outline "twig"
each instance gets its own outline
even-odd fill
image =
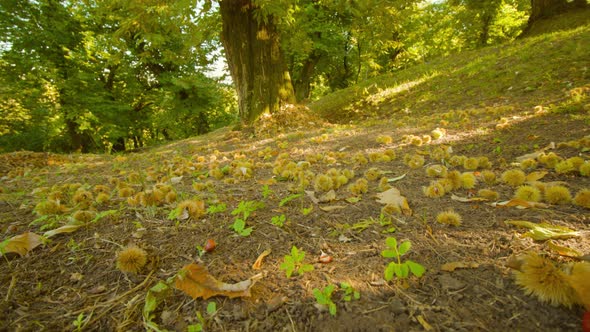
[[[9,286],[7,293],[5,297],[5,302],[8,302],[12,293],[13,290],[16,284],[16,274],[13,274],[10,285]]]
[[[292,330],[294,332],[296,332],[296,329],[292,318],[287,308],[285,308],[285,310],[287,314],[291,324]]]
[[[378,311],[382,310],[388,307],[389,307],[389,305],[386,305],[372,309],[361,312],[364,315]]]

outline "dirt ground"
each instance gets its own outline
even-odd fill
[[[310,129],[279,134],[269,138],[253,138],[225,129],[204,136],[144,151],[115,156],[15,153],[2,155],[0,210],[2,240],[30,231],[39,234],[67,223],[81,205],[72,201],[72,189],[83,187],[92,192],[96,185],[105,185],[109,200],[85,208],[91,211],[116,211],[71,233],[58,234],[22,257],[9,253],[0,259],[0,331],[55,331],[76,330],[74,323],[79,317],[84,331],[146,330],[142,313],[149,288],[176,275],[182,267],[193,262],[205,265],[212,276],[226,283],[236,283],[262,272],[263,276],[251,289],[251,297],[195,299],[172,287],[157,303],[152,321],[163,330],[185,331],[198,323],[197,312],[202,316],[205,331],[580,331],[583,308],[554,307],[522,292],[505,263],[513,255],[529,251],[544,252],[558,264],[572,261],[549,250],[547,244],[522,236],[527,230],[506,224],[507,220],[543,221],[581,231],[590,231],[590,210],[571,203],[532,209],[493,206],[489,202],[458,202],[450,196],[473,197],[483,187],[499,192],[499,202],[511,199],[515,189],[502,183],[488,185],[479,180],[473,189],[457,189],[439,198],[427,198],[422,189],[435,179],[426,176],[425,168],[442,162],[433,158],[431,152],[440,147],[453,147],[451,156],[488,157],[498,178],[520,156],[556,144],[548,150],[564,158],[577,156],[590,160],[588,149],[558,143],[579,140],[590,135],[588,115],[543,113],[532,116],[519,115],[494,123],[468,118],[463,125],[449,125],[445,137],[418,145],[404,143],[408,135],[425,136],[441,124],[401,128],[388,119],[377,125],[309,125]],[[279,160],[291,161],[320,175],[332,168],[355,170],[350,183],[364,177],[369,168],[377,168],[386,178],[406,177],[390,183],[406,197],[413,214],[380,215],[383,205],[376,201],[380,180],[368,180],[368,192],[355,196],[344,185],[335,191],[336,199],[319,204],[297,189],[297,182],[272,173]],[[411,241],[411,249],[404,257],[425,266],[427,272],[419,278],[384,280],[384,270],[392,259],[381,256],[388,237]],[[127,198],[118,196],[117,185],[123,181],[137,193],[152,189],[157,183],[170,185],[178,195],[177,200],[155,205],[130,204]],[[121,272],[116,266],[117,253],[131,242],[148,252],[148,262],[137,274]],[[207,208],[223,202],[228,210],[195,218],[169,218],[180,200],[193,198],[205,201]],[[348,282],[361,296],[345,302],[343,289],[338,287],[331,297],[338,311],[334,317],[316,302],[312,290]],[[573,195],[583,188],[590,188],[590,179],[574,172],[560,174],[541,164],[525,172],[548,171],[542,182],[564,181]],[[312,264],[315,270],[288,278],[280,266],[293,245],[306,252],[305,263]],[[253,230],[249,236],[239,236],[231,227],[236,217],[230,213],[243,201],[264,202],[246,221]],[[34,208],[57,190],[67,210],[56,217],[39,220]],[[437,213],[451,208],[463,217],[459,227],[436,223]],[[587,237],[555,240],[559,244],[590,254],[590,242]],[[386,150],[394,150],[395,160],[358,163],[357,153],[371,159]],[[412,169],[404,161],[404,155],[425,157],[425,165]],[[440,269],[443,264],[453,262],[475,263],[448,273]],[[252,263],[268,248],[272,253],[264,259],[261,270],[252,270]],[[208,238],[218,243],[214,251],[201,253],[196,246],[203,246]],[[230,171],[221,178],[207,177],[209,169]],[[272,224],[272,216],[286,216],[283,227]],[[389,135],[393,142],[377,143],[378,135]],[[332,262],[320,263],[322,253],[332,256]],[[215,302],[216,312],[207,314],[208,303]],[[305,188],[321,197],[312,182]],[[450,170],[466,171],[463,166],[448,166]]]

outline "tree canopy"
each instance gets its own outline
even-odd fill
[[[460,51],[514,40],[532,21],[563,9],[565,5],[559,0],[499,0],[487,1],[465,0],[430,1],[406,0],[279,0],[223,0],[219,1],[109,0],[14,0],[0,2],[0,150],[5,151],[24,149],[38,151],[119,151],[202,133],[238,121],[250,123],[261,113],[274,111],[283,103],[304,102],[380,74],[399,70],[411,65]],[[212,66],[224,54],[234,81],[209,76]],[[577,6],[585,5],[585,1],[574,1]]]

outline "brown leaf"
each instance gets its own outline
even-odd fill
[[[382,204],[388,205],[389,204],[399,207],[404,215],[412,215],[412,211],[409,206],[407,199],[401,195],[400,191],[396,188],[392,188],[377,194],[377,201]]]
[[[263,259],[271,253],[271,248],[267,249],[258,256],[258,257],[252,266],[252,269],[256,270],[260,270],[261,268],[262,263]]]
[[[451,272],[458,268],[475,268],[479,267],[479,264],[477,263],[456,262],[451,262],[449,263],[443,264],[440,269],[443,271]]]
[[[194,299],[201,297],[204,299],[219,295],[231,298],[240,297],[250,297],[250,289],[258,280],[262,278],[262,274],[256,275],[246,280],[233,284],[229,284],[219,281],[209,274],[206,268],[201,265],[192,263],[183,267],[175,279],[175,287],[189,295]]]
[[[330,191],[320,196],[319,201],[320,202],[322,203],[329,202],[336,200],[336,194],[334,190],[330,190]]]
[[[20,235],[14,236],[4,243],[3,253],[18,253],[21,257],[27,254],[27,253],[43,243],[43,238],[40,236],[32,232],[27,232]]]
[[[315,192],[311,191],[305,191],[305,192],[310,199],[311,199],[314,204],[318,204],[319,202],[319,201],[315,196]]]

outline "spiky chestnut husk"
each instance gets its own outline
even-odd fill
[[[110,188],[108,186],[104,185],[97,185],[93,188],[93,192],[97,194],[100,193],[108,193],[110,192]]]
[[[470,158],[466,158],[463,163],[463,167],[467,170],[476,170],[479,166],[479,159],[475,157],[468,157]]]
[[[365,176],[369,181],[373,181],[376,180],[381,177],[382,173],[379,169],[375,168],[370,168],[365,172]]]
[[[541,195],[542,197],[541,191],[537,188],[533,186],[528,185],[524,185],[518,187],[514,195],[514,198],[532,202],[539,202],[541,199]]]
[[[314,184],[314,188],[316,191],[320,191],[327,192],[334,188],[334,184],[332,179],[329,175],[319,174],[315,179]]]
[[[461,175],[461,186],[466,189],[470,189],[474,188],[477,183],[477,180],[474,174],[470,172],[466,172],[462,174]]]
[[[489,185],[492,185],[496,183],[496,175],[493,171],[485,170],[480,173],[480,176],[485,183]]]
[[[34,209],[34,210],[39,216],[55,214],[60,214],[66,211],[66,207],[60,204],[59,201],[51,200],[47,200],[37,204]]]
[[[543,302],[547,302],[554,306],[561,305],[571,308],[578,300],[575,290],[570,285],[567,280],[567,275],[560,269],[554,265],[551,261],[532,252],[529,252],[518,258],[519,267],[515,272],[515,283],[522,287],[527,295],[533,295]]]
[[[479,166],[480,169],[488,169],[492,167],[492,163],[488,158],[488,157],[483,156],[478,158]]]
[[[393,141],[392,137],[388,135],[378,135],[376,139],[376,142],[381,144],[388,145],[392,143]]]
[[[521,170],[517,169],[511,169],[513,170],[508,170],[504,172],[501,176],[501,180],[508,185],[515,187],[522,185],[525,181],[526,177],[525,173]]]
[[[568,162],[572,164],[575,170],[578,170],[581,165],[584,164],[585,160],[583,158],[579,157],[575,156],[577,157],[572,157],[567,159]]]
[[[569,161],[567,160],[565,160],[560,162],[555,165],[554,170],[559,174],[563,174],[575,171],[576,169],[574,165]]]
[[[127,273],[137,273],[144,267],[147,262],[147,253],[142,249],[136,246],[132,245],[122,250],[117,254],[116,263],[116,267],[121,271]]]
[[[480,189],[477,194],[480,197],[485,198],[492,201],[495,201],[499,199],[499,194],[495,191],[488,189]]]
[[[432,138],[435,140],[442,138],[446,134],[446,130],[443,128],[437,128],[433,130],[432,129],[431,134]]]
[[[442,177],[444,178],[448,173],[448,171],[446,167],[442,165],[430,165],[426,170],[426,172],[427,176],[432,177]]]
[[[396,154],[394,150],[390,149],[388,149],[384,151],[384,154],[389,157],[390,161],[395,159],[396,158]]]
[[[578,192],[574,198],[573,202],[577,205],[586,208],[590,209],[590,189],[583,189]]]
[[[359,195],[367,192],[368,190],[368,182],[366,179],[363,178],[359,179],[354,183],[349,185],[348,187],[348,191],[353,194],[355,195]]]
[[[534,159],[529,158],[522,161],[520,164],[521,169],[526,170],[536,169],[538,162]]]
[[[575,291],[577,295],[577,303],[581,304],[587,309],[585,310],[590,310],[590,262],[577,262],[572,265],[566,280]]]
[[[439,183],[435,181],[433,181],[428,187],[424,187],[423,190],[424,194],[428,197],[433,198],[437,198],[441,197],[445,195],[445,190],[443,186]]]
[[[381,192],[385,191],[392,188],[391,187],[390,185],[389,185],[387,177],[382,177],[379,182],[378,187]]]
[[[420,155],[412,155],[408,160],[406,164],[411,168],[414,169],[416,169],[423,166],[425,161],[424,157]]]
[[[397,205],[391,204],[387,204],[381,209],[381,213],[385,215],[388,215],[401,214],[401,208]]]
[[[205,213],[205,202],[198,200],[184,200],[178,204],[177,209],[180,216],[186,210],[188,214],[193,220],[197,220],[202,217]]]
[[[584,164],[580,165],[579,169],[580,175],[588,177],[589,175],[590,177],[590,162],[585,162]]]
[[[447,210],[449,211],[444,211],[437,214],[436,220],[438,223],[450,225],[457,226],[461,225],[462,221],[462,217],[457,213],[452,210]]]
[[[453,190],[461,188],[462,184],[462,179],[461,174],[460,172],[455,170],[456,171],[453,171],[449,172],[445,178],[451,182],[453,189]]]
[[[465,156],[453,155],[455,156],[450,157],[449,161],[448,159],[449,164],[456,167],[462,165],[463,165],[464,162],[466,158]]]
[[[89,222],[94,219],[96,215],[96,212],[87,210],[79,210],[74,213],[72,217],[77,221],[84,223],[85,223]]]
[[[563,186],[555,185],[545,189],[545,201],[551,204],[558,204],[562,205],[571,202],[572,198],[569,189]]]

